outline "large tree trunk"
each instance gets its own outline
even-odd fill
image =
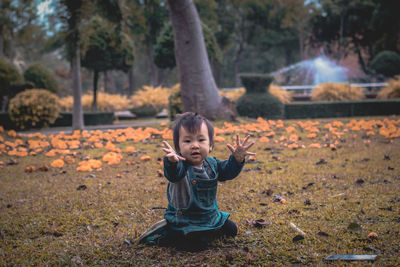
[[[78,45],[74,56],[72,60],[73,76],[73,113],[72,126],[73,130],[83,130],[84,126],[83,114],[82,101],[81,103],[82,93],[81,74],[80,51],[79,47]]]
[[[211,70],[205,46],[200,20],[194,4],[192,0],[168,0],[175,41],[175,54],[181,87],[181,95],[184,112],[189,111],[196,112],[210,119],[223,118],[229,120],[235,119],[236,115],[233,106],[229,104],[229,101],[222,99],[218,92]]]
[[[93,83],[93,97],[92,106],[92,110],[97,110],[97,97],[98,85],[98,81],[99,73],[96,69],[94,72]]]

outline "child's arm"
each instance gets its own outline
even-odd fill
[[[164,146],[163,150],[167,153],[164,158],[164,175],[168,180],[172,182],[176,182],[180,180],[184,177],[184,169],[181,162],[180,163],[181,159],[182,161],[186,160],[186,159],[176,153],[172,147],[171,147],[167,141],[162,142]]]
[[[247,151],[250,147],[254,145],[254,142],[247,143],[250,136],[246,136],[242,143],[237,134],[236,136],[236,143],[235,147],[229,144],[226,145],[231,151],[232,153],[228,160],[222,161],[217,160],[218,166],[218,173],[219,171],[218,180],[223,181],[230,180],[236,177],[241,171],[244,165],[245,157],[248,155],[256,155],[256,153],[251,152]]]

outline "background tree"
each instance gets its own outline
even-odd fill
[[[200,20],[194,3],[190,0],[168,0],[170,15],[174,32],[175,44],[175,53],[181,86],[181,93],[182,103],[184,111],[193,111],[203,115],[208,118],[213,119],[220,117],[228,119],[233,119],[235,115],[225,101],[221,97],[218,92],[211,70],[204,41]]]
[[[84,127],[82,100],[81,63],[81,54],[80,50],[81,42],[81,27],[84,19],[85,9],[89,7],[89,3],[84,0],[75,1],[61,0],[59,9],[60,15],[64,19],[65,25],[64,23],[65,41],[68,55],[71,62],[73,81],[72,87],[73,91],[73,113],[72,126],[73,130],[82,130]]]
[[[116,29],[116,25],[97,15],[96,15],[86,24],[85,31],[89,37],[88,43],[85,49],[83,58],[82,59],[82,66],[94,71],[93,80],[93,96],[92,109],[97,110],[97,93],[99,73],[108,71],[109,70],[120,70],[127,72],[131,67],[133,63],[133,54],[134,50],[133,43],[129,36]]]
[[[154,48],[154,62],[156,66],[162,69],[170,68],[171,69],[175,67],[176,65],[174,46],[174,37],[171,23],[167,23],[164,28],[160,35],[157,39],[157,43]],[[222,63],[222,55],[217,43],[216,39],[213,33],[208,26],[201,22],[204,39],[208,56],[210,61],[214,61],[218,63]]]

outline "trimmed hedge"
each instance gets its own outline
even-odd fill
[[[284,104],[276,97],[267,92],[263,93],[247,93],[238,99],[236,103],[236,108],[239,115],[254,118],[260,117],[264,117],[270,119],[278,119],[283,117],[284,111]]]
[[[113,124],[114,118],[114,112],[84,112],[84,118],[85,126],[96,125],[100,125]],[[53,124],[50,124],[50,127],[67,127],[72,126],[72,112],[59,112],[59,116]],[[0,125],[7,129],[18,129],[14,122],[11,121],[10,116],[8,112],[0,112]]]
[[[247,73],[242,73],[238,75],[240,76],[241,82],[245,88],[246,89],[246,93],[263,93],[268,91],[268,89],[274,78],[274,77],[268,74]]]
[[[113,124],[114,118],[114,112],[84,112],[84,124],[85,126],[96,125],[102,125]],[[49,125],[52,127],[68,126],[72,126],[72,113],[70,112],[60,112],[60,115],[53,124]]]
[[[342,117],[363,116],[400,115],[400,99],[375,100],[350,101],[332,102],[301,102],[285,104],[284,119],[322,118]]]

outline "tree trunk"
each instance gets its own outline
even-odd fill
[[[129,69],[128,74],[128,85],[127,92],[128,96],[131,96],[134,90],[134,71],[133,66]]]
[[[0,29],[0,58],[3,58],[4,56],[4,38],[2,33]]]
[[[160,86],[164,83],[163,82],[165,77],[165,70],[163,69],[157,68],[157,84],[155,85]]]
[[[112,70],[109,70],[104,72],[104,91],[111,94],[116,92],[116,90],[114,78]]]
[[[355,41],[354,43],[356,52],[358,56],[358,61],[364,73],[368,73],[368,71],[364,60],[362,56],[362,52],[360,47],[359,46]]]
[[[94,72],[93,83],[93,97],[92,106],[92,110],[97,110],[97,99],[98,83],[98,79],[99,73],[96,69]]]
[[[205,46],[200,20],[195,6],[192,0],[168,0],[170,15],[174,32],[175,46],[175,54],[181,87],[181,96],[183,108],[185,112],[189,111],[196,112],[210,119],[222,118],[228,120],[234,120],[236,116],[233,105],[219,95],[211,70]]]
[[[241,83],[239,75],[239,68],[241,59],[241,55],[244,49],[242,43],[240,43],[239,46],[238,50],[237,50],[234,62],[234,69],[235,81],[235,85],[236,87],[240,87],[241,85]]]
[[[82,94],[81,73],[80,52],[79,45],[78,45],[74,56],[72,60],[73,76],[73,113],[72,126],[73,130],[83,130],[84,126],[84,124],[82,102],[81,97],[82,99]]]

